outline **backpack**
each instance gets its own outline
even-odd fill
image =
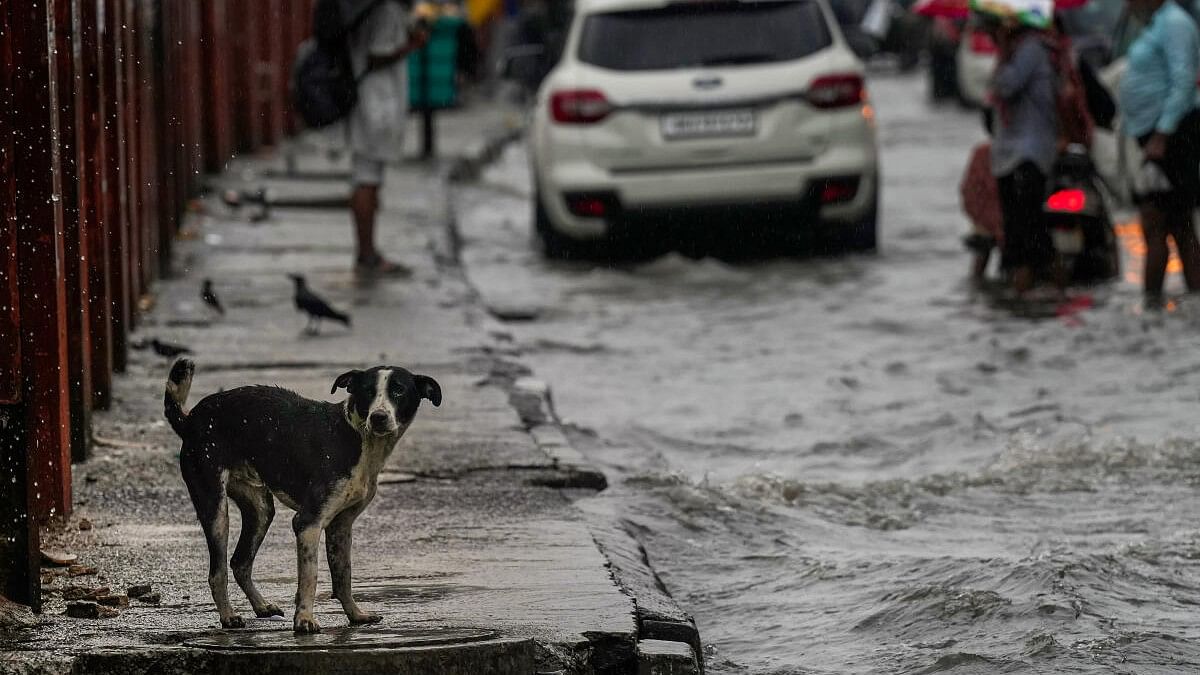
[[[313,17],[314,35],[299,46],[292,70],[290,86],[293,106],[306,125],[311,128],[326,127],[348,116],[358,102],[357,82],[350,57],[347,38],[382,0],[372,0],[360,3],[353,16],[346,16],[344,0],[317,0]]]
[[[1074,60],[1068,40],[1059,36],[1047,36],[1044,41],[1049,51],[1052,66],[1056,74],[1055,105],[1059,129],[1059,140],[1062,147],[1073,144],[1091,146],[1093,131],[1095,125],[1088,105],[1087,92],[1080,70]]]

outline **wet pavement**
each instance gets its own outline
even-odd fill
[[[647,262],[616,265],[544,263],[531,248],[528,166],[523,146],[515,145],[474,184],[460,187],[454,200],[463,261],[471,284],[494,316],[511,318],[496,333],[501,345],[547,380],[576,447],[609,474],[608,506],[638,532],[667,587],[695,617],[709,650],[710,673],[1178,673],[1199,671],[1200,514],[1200,301],[1176,297],[1161,314],[1142,310],[1136,224],[1120,225],[1125,252],[1123,280],[1108,286],[1074,290],[1072,302],[1023,314],[969,288],[957,187],[970,147],[984,136],[977,113],[926,105],[922,77],[878,74],[869,82],[879,121],[883,182],[880,255],[732,261],[672,254]]]
[[[178,467],[179,440],[162,419],[163,388],[170,361],[149,350],[133,351],[127,371],[116,380],[112,411],[95,415],[94,457],[75,467],[74,512],[65,529],[48,532],[48,544],[72,552],[99,574],[47,579],[42,623],[34,629],[0,633],[0,672],[178,672],[399,672],[591,672],[607,664],[636,668],[639,616],[634,597],[614,583],[611,561],[597,548],[587,514],[572,503],[595,494],[596,475],[571,462],[551,421],[513,403],[522,367],[496,355],[493,320],[479,308],[446,243],[446,192],[439,168],[412,164],[390,172],[380,225],[381,249],[414,268],[411,280],[355,281],[348,213],[279,207],[257,223],[209,198],[201,202],[184,230],[170,277],[155,286],[156,296],[132,339],[160,338],[191,347],[197,368],[188,407],[209,393],[249,383],[278,384],[314,399],[341,400],[329,385],[343,371],[386,362],[437,378],[444,396],[441,407],[423,406],[381,474],[376,499],[354,525],[354,589],[362,608],[385,616],[379,625],[351,628],[330,592],[324,555],[320,562],[316,614],[326,631],[318,636],[294,636],[291,617],[296,580],[295,543],[288,510],[282,504],[257,558],[254,578],[265,597],[284,608],[287,618],[249,619],[245,630],[221,630],[207,583],[207,551]],[[116,594],[135,584],[151,584],[161,602],[133,601],[113,619],[75,619],[64,616],[63,588],[69,584],[109,587]],[[304,334],[305,319],[294,309],[288,272],[304,272],[315,291],[353,316],[353,329],[325,324],[318,336]],[[252,187],[278,159],[240,162],[221,182]],[[211,278],[227,312],[216,317],[199,301],[202,278]],[[303,189],[285,181],[298,195],[328,197],[338,188],[310,182]],[[478,134],[494,115],[483,111],[460,128]],[[235,611],[251,616],[247,600],[229,579]],[[238,510],[231,508],[231,532],[238,529]]]

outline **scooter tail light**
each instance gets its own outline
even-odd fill
[[[866,101],[866,93],[862,76],[854,73],[846,73],[821,76],[815,79],[810,83],[806,97],[807,101],[814,107],[824,109],[832,109],[848,107],[858,105]]]
[[[1049,196],[1046,201],[1046,208],[1051,211],[1069,213],[1078,213],[1084,210],[1086,206],[1086,194],[1082,189],[1070,188],[1056,191]]]
[[[551,117],[555,122],[563,124],[591,124],[601,121],[613,111],[613,106],[601,91],[592,89],[558,90],[551,95],[550,106]]]

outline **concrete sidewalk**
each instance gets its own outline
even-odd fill
[[[497,140],[512,133],[513,111],[483,106],[444,115],[439,124],[441,163],[411,164],[389,171],[379,231],[381,250],[415,269],[414,278],[362,284],[351,275],[353,248],[347,211],[274,207],[265,221],[253,223],[210,197],[186,225],[170,279],[161,282],[134,339],[156,337],[192,347],[197,370],[190,403],[214,391],[251,383],[278,384],[315,399],[340,400],[328,392],[336,374],[385,362],[434,376],[444,389],[442,407],[424,406],[383,473],[376,499],[355,525],[354,585],[360,605],[385,617],[376,627],[349,628],[337,602],[329,597],[328,573],[322,556],[317,612],[324,634],[295,638],[290,627],[297,564],[289,510],[282,505],[259,555],[254,575],[265,596],[285,609],[286,621],[249,619],[246,630],[221,631],[207,584],[207,552],[178,468],[179,441],[163,421],[161,401],[169,361],[148,350],[133,352],[128,372],[117,380],[112,410],[95,417],[94,458],[75,468],[75,514],[46,544],[75,553],[98,575],[44,574],[45,610],[38,627],[0,633],[0,672],[242,672],[551,673],[694,672],[694,649],[681,642],[643,641],[635,590],[619,586],[596,538],[614,540],[628,566],[643,564],[616,528],[589,521],[570,501],[604,484],[566,445],[546,404],[521,365],[499,358],[492,320],[479,308],[456,266],[447,237],[447,173],[469,175]],[[150,584],[162,600],[156,605],[134,600],[113,619],[80,619],[64,617],[66,587],[108,587],[115,595],[136,584]],[[301,335],[306,320],[292,306],[289,273],[304,272],[314,290],[353,315],[353,330],[326,324],[318,336]],[[267,173],[287,174],[279,157],[242,160],[218,181],[225,186],[254,189]],[[339,181],[273,176],[271,189],[302,197],[335,197],[346,189]],[[295,165],[308,172],[338,171],[326,154],[300,143]],[[228,313],[215,318],[199,300],[200,281],[211,277]],[[254,614],[231,578],[231,597],[244,617]],[[652,570],[627,570],[618,576],[652,578]],[[693,628],[681,640],[697,643]]]

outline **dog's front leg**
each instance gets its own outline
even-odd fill
[[[317,578],[318,556],[318,549],[321,531],[321,524],[311,517],[305,519],[300,512],[293,519],[293,527],[297,540],[298,580],[294,621],[294,632],[299,633],[320,633],[320,626],[313,613],[314,598]]]
[[[359,609],[352,595],[351,568],[352,526],[356,518],[362,512],[362,507],[354,507],[343,512],[333,519],[325,531],[327,556],[333,583],[333,594],[340,602],[351,624],[369,624],[381,621],[382,616],[364,612]]]

